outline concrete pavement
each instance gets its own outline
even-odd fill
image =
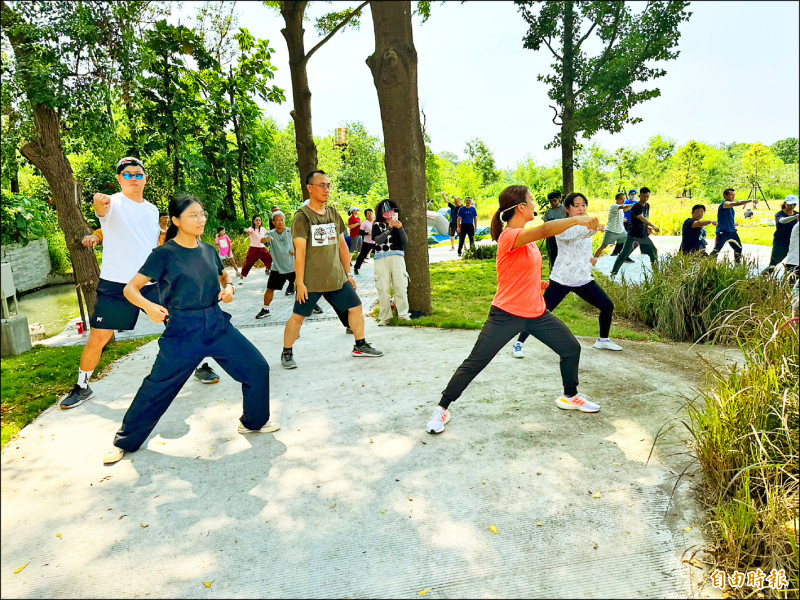
[[[92,383],[96,398],[69,412],[50,408],[6,447],[2,455],[2,481],[0,597],[104,597],[417,597],[426,589],[428,598],[483,597],[686,597],[692,593],[691,573],[701,571],[683,562],[701,540],[703,518],[691,493],[692,469],[672,496],[678,473],[690,462],[680,417],[682,404],[699,382],[696,351],[719,363],[729,355],[715,348],[627,341],[619,354],[591,349],[592,340],[582,338],[581,389],[604,407],[595,415],[560,411],[552,402],[559,391],[558,357],[536,341],[526,345],[526,359],[512,359],[509,344],[452,407],[452,421],[439,437],[423,431],[447,379],[469,352],[479,332],[377,327],[369,320],[367,338],[386,353],[383,358],[357,359],[348,354],[353,342],[337,322],[307,323],[294,351],[300,368],[288,371],[279,367],[282,327],[255,327],[242,330],[271,363],[271,408],[282,429],[274,434],[238,435],[235,427],[241,411],[241,389],[227,376],[210,387],[190,379],[141,450],[106,468],[100,463],[131,400],[158,351],[154,341],[117,362],[105,377]]]

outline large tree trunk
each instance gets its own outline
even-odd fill
[[[76,277],[86,304],[86,308],[89,314],[93,313],[96,300],[96,287],[100,272],[98,263],[92,250],[83,246],[81,242],[82,238],[92,232],[83,216],[79,204],[83,185],[78,184],[77,190],[72,168],[64,152],[61,140],[59,118],[52,108],[39,104],[33,107],[33,112],[38,138],[22,146],[21,153],[42,172],[48,184],[56,205],[59,226],[64,233]]]
[[[564,5],[563,51],[562,58],[564,104],[561,118],[562,122],[561,133],[563,195],[565,196],[574,191],[574,152],[576,137],[574,119],[575,108],[573,63],[574,53],[573,40],[575,20],[573,1],[566,1]]]
[[[417,82],[417,54],[413,43],[410,2],[373,2],[369,3],[372,11],[376,48],[374,53],[366,61],[371,70],[378,95],[385,145],[385,162],[389,195],[401,209],[401,216],[409,241],[406,251],[406,264],[410,277],[408,297],[412,313],[431,314],[431,295],[427,237],[425,149],[420,119]]]
[[[293,109],[290,113],[295,125],[297,160],[296,164],[299,173],[303,198],[308,199],[308,192],[305,185],[305,177],[312,171],[317,169],[318,162],[317,149],[313,139],[311,105],[311,94],[308,82],[307,69],[307,59],[304,46],[303,16],[307,2],[290,0],[281,2],[281,12],[286,25],[281,31],[287,43],[289,58],[293,100]]]

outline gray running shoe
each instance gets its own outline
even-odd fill
[[[293,353],[289,352],[282,352],[281,357],[281,362],[282,366],[286,369],[292,369],[297,368],[297,365],[293,358]]]
[[[194,377],[199,381],[205,384],[211,384],[219,382],[219,377],[210,367],[207,362],[200,367],[195,370]]]
[[[85,402],[93,396],[93,392],[90,387],[83,388],[76,384],[71,391],[62,399],[59,405],[60,409],[64,410],[74,408]]]
[[[366,343],[360,347],[355,344],[352,351],[352,355],[356,357],[378,357],[383,356],[383,352],[373,347],[368,343]]]

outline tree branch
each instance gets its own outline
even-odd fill
[[[589,36],[597,25],[598,21],[595,21],[587,32],[578,42],[574,47],[576,53],[577,53],[582,44]]]
[[[557,53],[551,46],[549,42],[550,37],[548,36],[547,38],[543,38],[543,40],[546,45],[551,52],[558,60],[562,60],[562,56]]]
[[[307,62],[313,53],[315,52],[323,45],[334,35],[341,29],[347,25],[370,1],[366,0],[356,8],[324,38],[319,42],[310,50],[306,54],[303,60]]]
[[[612,37],[607,46],[599,62],[595,67],[594,72],[596,74],[601,72],[603,66],[608,59],[612,48],[618,34],[621,12],[624,6],[624,2],[619,2],[617,5],[617,10],[613,26],[614,28]],[[593,75],[587,82],[576,91],[575,95],[577,96],[582,93],[593,80]]]
[[[562,123],[556,122],[556,118],[560,117],[558,111],[556,107],[552,105],[548,106],[554,110],[554,115],[552,119],[553,123],[558,126],[562,125]]]

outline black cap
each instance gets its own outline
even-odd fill
[[[141,167],[144,172],[145,169],[143,163],[139,159],[135,157],[125,157],[120,160],[117,165],[117,174],[121,173],[123,169],[129,166],[137,166]]]

